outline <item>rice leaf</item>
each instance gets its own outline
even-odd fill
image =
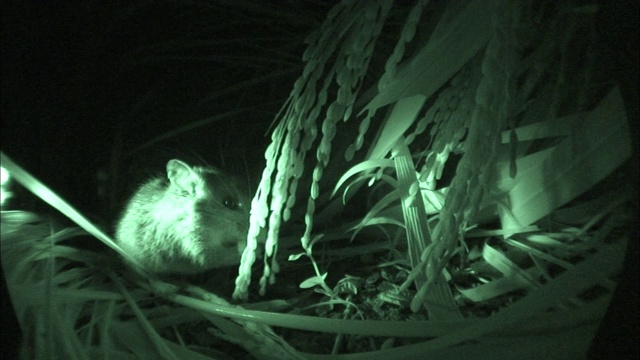
[[[412,268],[419,270],[414,280],[417,289],[423,289],[427,281],[426,269],[421,259],[424,252],[433,240],[428,228],[428,221],[421,194],[412,194],[410,190],[412,186],[417,184],[417,177],[414,165],[407,146],[402,142],[398,141],[393,151],[393,157],[396,167],[396,171],[398,178],[398,190],[400,194],[407,234],[408,255]],[[447,282],[442,273],[428,274],[434,281],[432,289],[427,294],[419,293],[415,298],[422,302],[429,313],[430,318],[436,320],[450,320],[463,318],[454,300]]]
[[[381,159],[377,158],[375,159],[370,159],[355,165],[345,172],[337,182],[334,188],[331,197],[335,196],[339,188],[350,178],[355,174],[367,172],[373,169],[383,169],[388,168],[393,166],[393,161],[390,159]]]
[[[353,239],[361,229],[369,224],[373,218],[377,217],[380,212],[394,202],[398,201],[400,197],[399,191],[395,190],[388,193],[375,204],[371,207],[369,211],[357,225],[351,228],[352,229],[356,230],[352,236]]]
[[[631,155],[629,132],[622,99],[616,86],[593,111],[584,114],[563,119],[573,131],[559,145],[517,160],[519,172],[513,180],[513,184],[509,184],[509,165],[505,163],[499,164],[499,176],[502,181],[499,186],[504,189],[510,188],[508,195],[511,206],[512,217],[501,212],[500,216],[503,228],[508,228],[526,226],[545,216],[590,188],[609,174]],[[557,124],[560,120],[538,124],[538,129],[542,131],[553,123]],[[535,124],[526,132],[535,133]]]
[[[565,272],[543,287],[532,292],[528,295],[488,318],[472,323],[465,327],[432,340],[389,350],[379,351],[374,356],[368,354],[367,359],[399,358],[414,359],[422,358],[426,355],[440,351],[451,354],[460,347],[451,345],[459,344],[470,339],[479,339],[483,336],[491,334],[530,319],[534,318],[556,304],[571,297],[575,297],[579,292],[591,286],[593,282],[615,273],[620,270],[621,262],[628,239],[624,238],[612,245],[603,245],[599,252],[579,263],[573,270]],[[584,352],[588,341],[583,338],[592,336],[597,323],[593,323],[591,327],[582,329],[579,337],[583,342],[578,341],[572,344],[565,345],[565,349],[560,352],[573,354]],[[543,338],[555,343],[564,343],[563,337],[558,336],[548,337],[546,334]],[[510,342],[514,347],[520,343]],[[537,346],[538,342],[531,346]]]
[[[423,201],[425,206],[425,210],[427,215],[431,215],[437,213],[441,210],[444,205],[445,197],[446,199],[447,187],[436,191],[421,187],[421,193]]]
[[[363,222],[356,226],[363,226],[361,227],[376,225],[395,225],[399,227],[404,228],[405,227],[404,223],[393,218],[387,217],[371,217],[373,218],[369,218],[366,222]],[[351,228],[354,229],[356,228]]]
[[[478,302],[486,301],[513,291],[522,289],[527,286],[515,276],[507,276],[491,281],[485,284],[482,284],[472,288],[466,289],[458,287],[458,291],[471,301]],[[525,270],[532,278],[537,271],[536,269],[535,269]]]
[[[420,94],[427,99],[448,80],[482,48],[487,42],[491,33],[491,15],[495,10],[497,2],[486,0],[475,0],[467,3],[465,7],[448,20],[443,18],[427,43],[414,58],[412,58],[406,66],[398,71],[397,75],[387,83],[385,87],[367,104],[363,110],[373,111],[385,105]],[[379,156],[379,151],[371,155]],[[455,2],[451,2],[452,6],[456,6]]]
[[[503,254],[492,247],[489,244],[485,243],[483,249],[483,257],[487,263],[491,265],[499,271],[506,277],[512,277],[515,279],[528,289],[535,289],[540,287],[540,284],[536,281],[534,277],[522,269]]]
[[[394,105],[390,114],[379,131],[375,140],[370,148],[366,158],[370,160],[384,158],[404,133],[416,120],[419,113],[427,98],[420,94],[412,94],[409,96],[398,100]]]
[[[1,151],[0,154],[0,160],[4,166],[16,179],[20,183],[35,195],[59,211],[77,224],[83,229],[116,251],[139,269],[143,269],[136,260],[123,250],[105,233],[100,228],[95,225],[73,207],[45,185],[22,168]]]

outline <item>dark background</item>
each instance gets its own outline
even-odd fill
[[[96,221],[108,227],[131,188],[151,173],[162,171],[163,163],[173,157],[190,159],[199,158],[237,173],[247,172],[255,182],[260,172],[268,128],[302,70],[301,55],[305,48],[303,38],[322,23],[332,1],[230,1],[2,1],[1,76],[1,149],[16,162]],[[621,86],[632,127],[637,134],[638,106],[638,5],[636,1],[601,1],[597,30],[611,52],[620,55],[614,57],[615,79]],[[612,349],[627,349],[626,358],[637,358],[638,329],[637,302],[638,288],[637,241],[632,241],[623,279],[593,351],[594,358],[601,358]],[[6,350],[16,343],[11,330],[17,328],[4,291],[2,293],[2,346]],[[51,211],[45,204],[25,199],[15,207],[44,212]],[[221,116],[196,127],[184,127],[215,116]],[[637,135],[634,139],[635,162],[637,168]],[[635,170],[632,184],[637,184],[638,176]]]

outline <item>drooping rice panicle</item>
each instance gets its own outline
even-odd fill
[[[323,119],[320,128],[322,136],[316,150],[316,159],[305,218],[306,229],[301,241],[303,248],[307,249],[313,227],[313,216],[323,170],[328,164],[331,152],[331,143],[337,131],[336,126],[340,120],[347,121],[350,116],[362,78],[365,74],[376,41],[391,5],[391,1],[383,0],[378,2],[356,3],[344,2],[334,7],[321,27],[307,38],[308,47],[302,56],[306,64],[302,76],[295,83],[277,127],[272,134],[272,142],[265,153],[266,163],[259,189],[252,204],[252,218],[247,247],[236,282],[235,298],[246,298],[253,256],[246,254],[254,249],[260,229],[267,229],[265,248],[265,263],[263,275],[259,283],[263,293],[268,282],[274,283],[278,266],[275,258],[279,230],[283,217],[288,220],[291,208],[295,205],[298,180],[302,175],[307,152],[312,149],[318,135],[317,121]],[[337,85],[337,98],[327,106],[329,89]],[[267,212],[266,208],[271,213],[268,223],[263,220]],[[324,77],[322,85],[317,93],[317,83]]]

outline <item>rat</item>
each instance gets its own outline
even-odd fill
[[[127,204],[116,227],[116,242],[148,271],[155,274],[175,274],[190,275],[221,267],[238,264],[246,244],[249,218],[248,206],[248,197],[240,191],[237,180],[217,168],[209,167],[191,166],[181,160],[173,159],[166,163],[166,177],[155,177],[144,183],[134,194]]]

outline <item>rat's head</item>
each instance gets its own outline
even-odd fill
[[[188,230],[191,235],[182,246],[189,247],[188,251],[195,255],[203,264],[203,268],[209,269],[239,263],[241,255],[246,245],[249,216],[249,195],[243,189],[237,179],[215,168],[207,167],[190,166],[179,160],[170,160],[167,164],[167,175],[173,192],[183,198],[182,202],[187,208],[185,214],[189,219],[179,222],[184,226],[194,227]]]

